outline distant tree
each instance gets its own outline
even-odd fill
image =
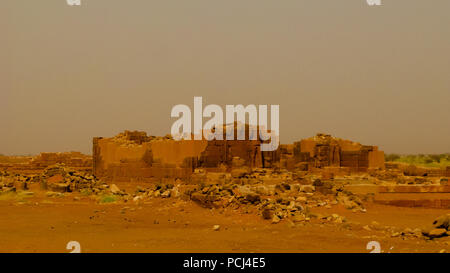
[[[447,156],[444,154],[432,154],[434,155],[429,155],[429,158],[432,159],[432,160],[437,162],[440,163],[442,158],[444,158]]]

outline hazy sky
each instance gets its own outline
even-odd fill
[[[92,136],[113,136],[125,129],[146,131],[153,135],[167,135],[174,120],[170,116],[171,107],[177,104],[193,105],[193,96],[203,96],[204,104],[280,104],[280,131],[282,143],[288,143],[322,132],[376,146],[388,152],[409,153],[433,153],[450,152],[450,0],[383,0],[382,7],[369,7],[364,0],[158,0],[82,0],[82,7],[69,7],[64,0],[2,0],[0,11],[0,129],[0,154],[33,154],[45,151],[65,151],[76,150],[91,154]]]

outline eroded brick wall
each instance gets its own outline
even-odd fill
[[[367,146],[347,140],[332,137],[329,135],[319,134],[312,138],[302,140],[293,144],[293,153],[292,157],[286,159],[288,169],[298,168],[300,166],[305,170],[310,170],[318,169],[323,170],[333,168],[334,171],[337,168],[344,168],[346,173],[349,169],[352,172],[367,172],[369,168],[384,168],[384,152],[378,150],[377,146]],[[303,168],[300,163],[304,163]]]
[[[196,167],[215,169],[223,165],[229,168],[234,157],[238,157],[244,161],[246,166],[253,168],[271,167],[277,159],[277,152],[261,152],[260,147],[261,142],[257,140],[215,140],[211,141],[203,140],[185,140],[177,141],[165,138],[148,137],[140,132],[125,132],[114,138],[93,138],[93,163],[95,176],[112,180],[135,180],[167,177],[172,178],[185,178],[190,176]]]

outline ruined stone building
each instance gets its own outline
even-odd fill
[[[332,169],[339,170],[350,173],[353,172],[367,172],[369,168],[377,168],[384,169],[384,152],[378,150],[378,146],[366,146],[359,143],[332,137],[333,136],[318,133],[315,137],[304,139],[291,145],[282,146],[282,154],[285,154],[286,166],[289,169],[300,168],[306,171],[311,171],[319,169]]]
[[[113,138],[104,138],[98,137],[93,139],[93,171],[95,176],[108,179],[125,180],[142,180],[165,177],[178,178],[186,178],[198,167],[214,171],[229,169],[234,156],[244,160],[246,165],[253,168],[271,167],[277,160],[277,151],[271,152],[262,152],[260,148],[261,140],[181,140],[177,141],[167,137],[157,137],[147,136],[145,132],[126,131]]]
[[[95,137],[93,141],[93,171],[95,176],[112,180],[143,180],[166,177],[175,178],[185,178],[190,176],[196,168],[204,168],[210,171],[219,171],[230,170],[233,158],[238,157],[244,161],[247,167],[256,168],[284,167],[288,169],[299,169],[309,171],[333,167],[347,170],[349,172],[365,172],[370,168],[384,168],[384,153],[375,146],[365,146],[357,143],[320,134],[312,138],[302,140],[289,145],[281,145],[278,150],[271,152],[264,152],[260,150],[261,140],[255,140],[174,140],[170,137],[161,137],[147,136],[146,132],[126,131],[112,138]],[[245,139],[249,139],[247,126]]]

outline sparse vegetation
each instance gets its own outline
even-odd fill
[[[90,189],[81,189],[80,192],[80,194],[84,196],[88,196],[93,194],[93,191]]]
[[[102,203],[109,203],[116,202],[117,200],[117,196],[113,195],[103,195],[102,197],[101,195],[99,202]]]
[[[443,167],[450,166],[450,153],[444,154],[432,154],[424,155],[426,154],[411,155],[385,154],[385,160],[389,162],[398,162],[405,163],[418,166],[431,167]]]

